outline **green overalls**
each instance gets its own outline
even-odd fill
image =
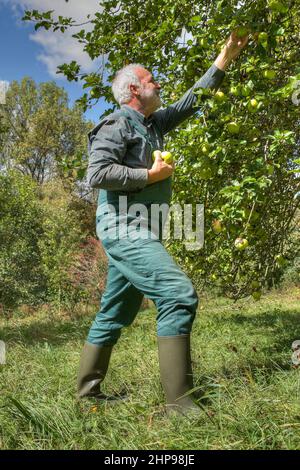
[[[153,301],[157,310],[157,336],[173,336],[189,334],[195,317],[198,303],[197,294],[190,280],[168,253],[162,243],[162,231],[164,220],[159,221],[158,230],[152,230],[151,221],[151,204],[170,204],[172,188],[172,177],[147,186],[147,171],[152,165],[152,150],[157,149],[163,150],[163,135],[200,109],[193,106],[196,98],[192,91],[198,87],[216,87],[223,79],[225,73],[212,66],[201,79],[178,102],[166,109],[153,113],[148,130],[147,121],[140,113],[123,105],[120,110],[108,116],[90,135],[90,160],[88,174],[88,179],[92,187],[100,187],[96,220],[97,234],[102,243],[108,258],[108,271],[106,288],[101,298],[101,304],[86,341],[96,345],[114,345],[120,336],[122,328],[131,324],[139,311],[144,295]],[[130,210],[134,204],[140,204],[147,208],[148,217],[147,222],[138,224],[144,218],[139,219],[139,210]],[[127,199],[125,212],[122,197]],[[128,143],[123,147],[123,140]],[[130,228],[130,236],[126,233]]]

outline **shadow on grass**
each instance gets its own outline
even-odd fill
[[[217,321],[223,323],[241,325],[244,329],[246,334],[249,328],[250,332],[261,330],[264,337],[270,337],[270,349],[267,350],[273,351],[282,352],[291,347],[291,343],[296,339],[300,339],[300,303],[299,305],[299,309],[291,310],[287,310],[276,308],[269,311],[263,311],[258,314],[251,314],[247,315],[239,314],[228,317]]]
[[[16,343],[30,346],[46,342],[53,345],[61,345],[78,339],[84,341],[93,319],[92,317],[87,317],[83,320],[63,320],[55,318],[52,320],[34,320],[28,324],[11,325],[2,327],[0,329],[0,338],[8,344],[11,343]]]

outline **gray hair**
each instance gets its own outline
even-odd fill
[[[142,85],[138,77],[135,72],[136,68],[146,68],[142,65],[137,63],[127,65],[118,71],[117,72],[112,82],[112,91],[115,99],[119,105],[126,104],[131,100],[132,96],[129,86],[132,84],[138,86]]]

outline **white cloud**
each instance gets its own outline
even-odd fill
[[[48,31],[41,29],[30,34],[30,39],[40,45],[42,49],[40,54],[36,57],[47,66],[49,74],[56,79],[63,76],[56,74],[57,66],[73,60],[77,61],[81,66],[81,71],[86,72],[90,72],[97,69],[98,61],[91,61],[87,53],[83,52],[83,45],[78,43],[76,39],[72,38],[72,34],[76,33],[76,28],[72,28],[64,33]],[[87,15],[91,15],[100,10],[99,0],[86,0],[82,1],[74,0],[70,0],[66,2],[63,0],[0,0],[0,5],[4,4],[8,5],[17,13],[19,18],[26,10],[36,9],[41,12],[51,10],[55,11],[54,18],[60,15],[73,18],[78,23],[88,21]],[[87,29],[88,25],[83,27]],[[82,29],[80,26],[77,30]]]

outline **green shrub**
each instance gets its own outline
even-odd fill
[[[45,286],[46,280],[41,268],[38,242],[43,232],[43,209],[39,202],[37,185],[33,182],[31,178],[14,171],[0,175],[0,303],[4,309],[10,309],[22,303],[36,303]]]

